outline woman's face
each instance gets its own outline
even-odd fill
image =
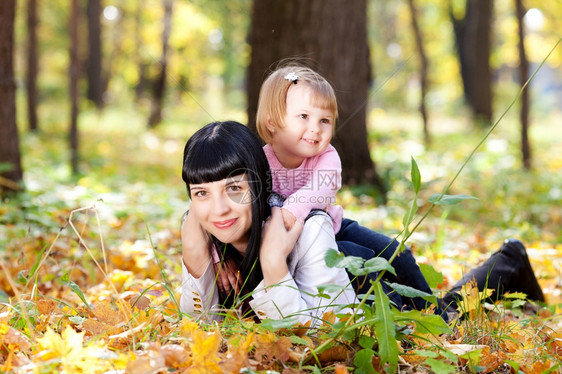
[[[217,181],[198,184],[190,184],[191,197],[190,214],[193,213],[203,229],[224,243],[230,243],[239,251],[244,253],[246,249],[252,220],[251,206],[252,198],[247,173]]]

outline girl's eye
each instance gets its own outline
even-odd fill
[[[328,119],[322,119],[321,122],[323,124],[329,124],[327,125],[331,124],[331,121]]]
[[[242,190],[242,187],[237,185],[231,185],[233,186],[229,186],[228,189],[231,192],[238,192]]]
[[[307,119],[308,117],[308,115],[306,114],[301,114],[300,113],[299,118],[303,119]]]

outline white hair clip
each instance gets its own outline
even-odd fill
[[[300,77],[293,72],[291,72],[284,76],[284,78],[294,83],[295,84],[297,84],[297,81],[299,78]]]

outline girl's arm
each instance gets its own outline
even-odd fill
[[[324,153],[316,158],[315,163],[312,170],[303,170],[303,172],[310,174],[310,178],[307,184],[296,191],[287,198],[284,203],[283,208],[294,215],[298,219],[304,220],[311,210],[316,209],[327,210],[328,207],[335,204],[336,196],[337,191],[341,188],[341,161],[337,152],[334,147],[330,145]],[[287,222],[287,213],[283,212],[285,222]]]
[[[324,257],[329,248],[337,249],[330,217],[324,214],[311,217],[305,224],[303,231],[289,258],[286,273],[275,285],[260,283],[254,292],[250,304],[260,319],[268,318],[279,319],[292,316],[301,322],[321,317],[326,311],[337,311],[343,306],[356,303],[355,292],[349,283],[349,279],[344,269],[327,267]],[[328,292],[328,298],[318,296],[318,287],[328,284],[334,284],[340,286],[339,290]],[[266,248],[262,247],[263,251],[272,251],[279,250],[272,241]],[[264,269],[264,279],[266,273]]]

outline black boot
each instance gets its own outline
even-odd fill
[[[455,302],[459,300],[460,296],[459,292],[463,285],[474,279],[480,292],[486,288],[496,290],[491,297],[491,302],[501,298],[504,293],[508,292],[512,293],[517,292],[521,292],[527,294],[527,299],[544,302],[544,296],[536,278],[528,257],[524,246],[521,241],[514,239],[507,239],[500,248],[484,263],[471,271],[455,284],[444,298],[443,301],[446,305],[451,305],[456,308]]]

